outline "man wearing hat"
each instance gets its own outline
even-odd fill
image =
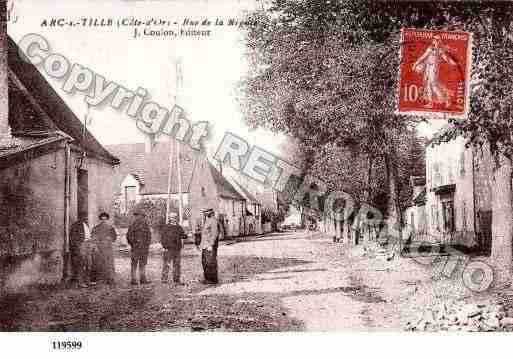
[[[200,248],[202,251],[202,263],[205,281],[208,284],[213,284],[218,282],[217,265],[217,253],[219,229],[217,220],[213,209],[208,209],[203,211],[205,218],[205,222],[202,230]]]
[[[164,249],[163,256],[163,260],[162,275],[161,279],[164,284],[168,281],[169,267],[171,261],[173,261],[173,281],[177,284],[181,284],[180,280],[181,262],[181,250],[183,247],[183,240],[187,238],[187,236],[182,228],[177,221],[177,213],[171,213],[169,217],[169,223],[162,225],[160,229],[161,239],[161,243]]]
[[[146,284],[151,282],[146,277],[145,268],[147,263],[149,252],[149,247],[151,243],[151,231],[145,215],[141,210],[138,209],[133,212],[135,219],[129,227],[126,236],[128,244],[131,246],[131,285],[138,285],[136,274],[137,276],[137,269],[139,272],[139,284]]]
[[[114,257],[113,244],[117,238],[117,234],[113,226],[108,223],[110,217],[108,213],[102,212],[99,216],[100,223],[93,228],[91,232],[91,236],[94,242],[96,250],[94,257],[95,275],[97,280],[103,281],[113,285],[114,282],[114,276],[115,272],[114,263]]]
[[[69,243],[71,267],[71,281],[80,287],[87,287],[87,283],[89,280],[86,270],[88,260],[87,255],[84,250],[87,246],[88,242],[90,242],[91,236],[88,224],[87,212],[80,212],[77,221],[72,224],[70,230],[70,239]]]

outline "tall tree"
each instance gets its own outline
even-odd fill
[[[471,106],[468,120],[450,120],[453,125],[438,139],[445,142],[461,135],[465,136],[471,145],[488,144],[495,163],[493,182],[492,258],[499,283],[511,277],[512,263],[513,210],[511,202],[512,142],[511,124],[512,85],[512,3],[477,1],[472,2],[452,1],[426,2],[420,1],[320,0],[273,0],[270,9],[252,15],[259,25],[249,29],[247,42],[253,71],[245,82],[243,88],[242,104],[250,123],[266,126],[289,134],[314,147],[332,143],[341,147],[356,146],[383,159],[386,165],[390,196],[389,215],[400,211],[398,193],[399,143],[412,119],[394,116],[395,79],[398,67],[399,31],[405,27],[468,31],[474,34],[474,63],[472,75]]]
[[[387,174],[392,192],[389,212],[393,213],[396,220],[400,218],[398,195],[395,144],[412,120],[394,115],[395,69],[398,63],[397,52],[388,45],[370,40],[371,31],[357,27],[361,9],[350,1],[299,1],[279,0],[267,11],[260,11],[252,15],[259,25],[248,30],[248,54],[252,70],[241,89],[241,99],[242,107],[250,123],[255,126],[262,126],[294,136],[309,148],[320,149],[329,144],[366,154],[368,169],[372,168],[372,164],[383,159],[389,164]],[[398,42],[398,32],[388,36],[389,41]]]

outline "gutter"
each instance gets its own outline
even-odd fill
[[[62,280],[64,281],[68,279],[68,275],[70,267],[69,241],[70,229],[70,216],[71,178],[71,146],[67,141],[65,144],[64,175],[64,224],[63,257],[63,273]]]

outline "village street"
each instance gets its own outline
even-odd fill
[[[109,330],[134,331],[149,330],[192,331],[210,330],[233,331],[338,330],[405,330],[407,322],[415,320],[425,311],[440,303],[449,303],[456,298],[475,303],[489,298],[480,298],[458,284],[456,280],[433,280],[435,267],[420,264],[408,258],[395,258],[391,260],[371,252],[364,254],[363,246],[349,247],[335,243],[318,233],[286,232],[222,243],[219,249],[220,284],[215,286],[202,284],[199,252],[191,245],[187,245],[183,253],[183,286],[160,283],[161,258],[156,247],[150,260],[149,274],[154,283],[141,286],[129,286],[129,259],[125,251],[116,260],[118,282],[116,286],[99,285],[89,289],[46,289],[41,292],[21,291],[4,297],[0,306],[0,330],[29,330],[88,331]]]

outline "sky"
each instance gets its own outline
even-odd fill
[[[48,40],[52,51],[63,55],[72,63],[78,63],[131,90],[141,87],[147,89],[150,96],[146,98],[170,109],[174,106],[175,86],[175,60],[181,57],[183,65],[183,87],[179,95],[179,104],[187,111],[192,122],[207,121],[211,124],[211,138],[206,145],[210,153],[214,152],[227,130],[236,134],[255,144],[277,154],[284,137],[264,130],[251,131],[246,125],[235,98],[236,83],[246,74],[242,33],[235,27],[210,27],[212,34],[208,37],[183,37],[172,39],[165,37],[133,38],[133,27],[42,27],[43,19],[61,18],[72,19],[87,17],[98,18],[142,18],[163,17],[180,23],[186,18],[197,20],[234,17],[240,18],[244,11],[253,10],[259,3],[255,0],[220,0],[216,1],[194,0],[185,2],[173,1],[97,1],[80,0],[61,2],[56,7],[55,2],[46,0],[13,0],[17,22],[8,24],[8,33],[17,43],[25,34],[34,33],[42,35]],[[102,144],[144,142],[144,137],[135,126],[134,120],[124,113],[107,107],[97,108],[91,110],[92,123],[88,128]],[[50,83],[80,119],[85,118],[86,106],[82,93],[68,94],[61,89],[63,81],[54,79],[43,73]],[[152,30],[158,30],[160,26],[153,26]]]
[[[63,55],[73,63],[78,63],[131,90],[142,87],[148,90],[151,100],[171,110],[176,92],[174,61],[181,57],[183,65],[183,88],[180,93],[178,103],[187,111],[192,122],[208,121],[211,126],[211,137],[207,144],[208,154],[213,155],[226,131],[236,133],[249,142],[276,154],[280,154],[280,146],[287,138],[264,130],[250,130],[246,125],[235,98],[236,85],[246,73],[242,33],[235,27],[210,27],[212,35],[208,37],[184,37],[173,39],[165,37],[146,37],[134,39],[132,27],[41,27],[42,20],[56,18],[74,19],[86,17],[95,18],[141,18],[164,17],[180,23],[186,18],[194,20],[240,18],[244,11],[249,11],[259,6],[258,0],[211,0],[165,1],[77,0],[61,2],[56,6],[53,0],[12,0],[17,21],[8,25],[8,33],[17,42],[28,33],[42,34],[48,41],[52,51]],[[144,135],[136,128],[134,120],[121,111],[114,110],[109,107],[91,109],[92,122],[88,128],[102,144],[144,142]],[[43,73],[50,83],[80,119],[84,118],[86,111],[83,93],[71,95],[61,89],[63,82],[54,79]],[[446,122],[441,120],[434,120],[418,126],[418,134],[429,137]],[[159,30],[158,26],[151,29]]]

